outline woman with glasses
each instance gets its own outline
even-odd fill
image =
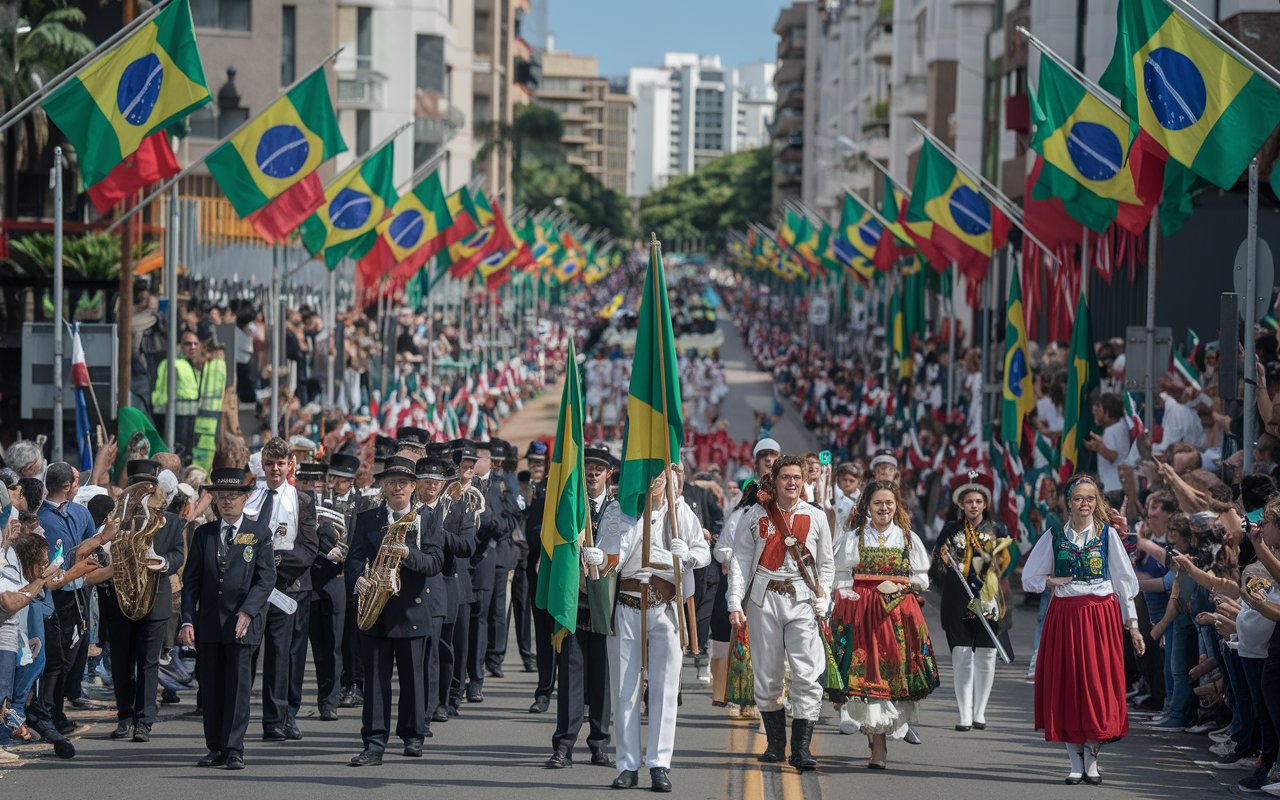
[[[1101,784],[1097,758],[1102,745],[1123,738],[1128,732],[1123,638],[1128,637],[1139,657],[1145,652],[1134,601],[1140,587],[1121,537],[1125,534],[1125,519],[1107,506],[1097,482],[1089,475],[1077,475],[1067,483],[1068,520],[1061,528],[1039,538],[1023,569],[1023,589],[1028,592],[1053,592],[1041,636],[1035,672],[1034,708],[1036,729],[1044,731],[1046,742],[1064,742],[1071,765],[1066,784]]]
[[[849,716],[867,736],[871,752],[868,769],[886,769],[887,738],[904,739],[916,715],[916,705],[940,685],[933,647],[918,598],[929,586],[930,553],[910,527],[910,519],[894,480],[873,480],[866,486],[853,512],[843,523],[842,545],[835,553],[835,585],[832,621],[833,655],[842,674],[846,676]]]

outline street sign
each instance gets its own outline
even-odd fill
[[[1145,391],[1149,385],[1154,386],[1156,381],[1165,374],[1171,358],[1172,338],[1172,329],[1168,327],[1155,327],[1155,359],[1149,362],[1148,353],[1153,345],[1148,340],[1147,330],[1145,326],[1130,326],[1126,328],[1125,343],[1125,372],[1123,388],[1131,392]],[[1149,363],[1154,363],[1155,373],[1152,377],[1148,368]]]
[[[1255,270],[1254,294],[1255,312],[1254,319],[1258,320],[1267,314],[1271,304],[1274,281],[1274,260],[1269,246],[1263,238],[1257,238],[1257,260]],[[1236,294],[1240,296],[1242,303],[1246,298],[1245,281],[1248,258],[1246,239],[1239,247],[1235,256],[1233,271],[1233,285]],[[1243,305],[1240,310],[1243,316]]]
[[[828,324],[830,320],[830,306],[829,302],[825,297],[819,296],[814,296],[810,303],[808,320],[811,325],[818,326],[824,326]]]

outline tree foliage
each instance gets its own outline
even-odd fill
[[[771,212],[772,173],[772,152],[768,146],[721,157],[707,164],[690,175],[675,178],[665,187],[649,194],[640,201],[640,219],[643,231],[655,231],[663,241],[709,234],[717,239],[731,229],[745,227],[748,223],[767,219]]]

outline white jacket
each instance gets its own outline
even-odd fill
[[[761,606],[768,581],[755,581],[759,569],[759,562],[767,540],[758,535],[760,520],[769,518],[764,506],[756,505],[746,510],[737,523],[733,543],[733,558],[730,563],[729,580],[726,596],[729,612],[742,611],[742,601],[749,594],[754,603]],[[811,521],[805,545],[813,557],[817,586],[823,598],[813,598],[812,593],[802,581],[796,584],[798,600],[829,598],[835,574],[831,532],[825,511],[801,500],[795,511],[796,515],[807,515]],[[788,555],[782,567],[799,575],[793,560]]]

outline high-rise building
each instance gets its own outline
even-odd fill
[[[541,76],[534,102],[556,111],[565,125],[561,141],[567,161],[599,179],[609,188],[626,193],[630,170],[630,118],[634,102],[630,97],[612,90],[609,81],[599,75],[598,60],[595,56],[580,56],[565,52],[547,51],[541,55]]]
[[[809,29],[816,26],[816,6],[812,0],[798,0],[780,11],[773,30],[779,37],[776,69],[773,80],[776,94],[776,108],[771,133],[774,154],[773,205],[777,208],[790,200],[800,200],[806,176],[807,149],[805,145],[807,88],[815,77],[806,65]]]

